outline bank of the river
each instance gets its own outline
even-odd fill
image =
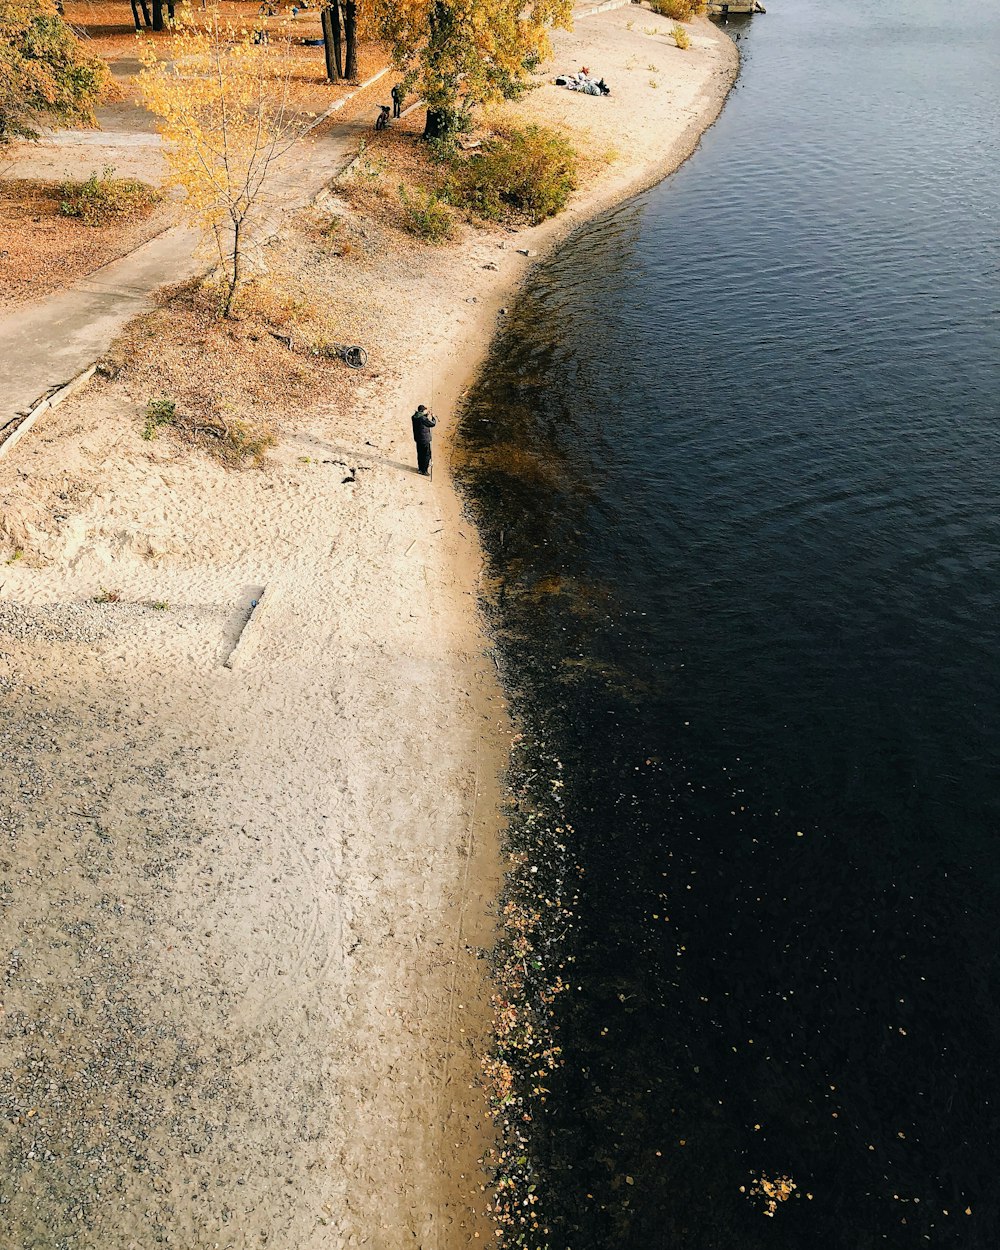
[[[0,465],[0,694],[4,707],[0,802],[7,948],[0,1044],[0,1104],[7,1122],[0,1193],[13,1244],[119,1249],[137,1242],[189,1249],[267,1244],[285,1250],[337,1245],[464,1247],[494,1231],[478,1160],[491,1137],[478,1076],[490,1039],[490,988],[477,950],[491,943],[498,881],[499,782],[511,732],[475,604],[481,556],[448,475],[450,416],[487,350],[500,310],[537,256],[583,220],[660,178],[686,156],[719,111],[737,68],[734,46],[706,22],[693,26],[690,51],[674,48],[666,20],[627,7],[579,19],[575,33],[557,35],[554,71],[588,65],[610,81],[614,95],[600,100],[544,85],[517,105],[522,118],[552,122],[601,153],[600,170],[558,221],[520,233],[466,231],[454,249],[429,249],[342,213],[359,241],[338,272],[312,216],[290,224],[273,252],[273,268],[326,275],[347,336],[372,346],[367,375],[337,374],[327,395],[260,394],[256,402],[279,418],[280,444],[262,473],[231,474],[170,436],[140,437],[153,373],[100,382],[47,417]],[[443,422],[435,481],[415,476],[407,416],[417,401],[432,402]],[[185,367],[196,374],[204,357],[192,348]]]

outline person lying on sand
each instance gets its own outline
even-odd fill
[[[605,96],[610,95],[610,89],[602,78],[596,82],[584,69],[574,75],[560,75],[556,77],[555,84],[566,87],[567,89],[595,96]]]

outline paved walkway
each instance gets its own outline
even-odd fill
[[[39,399],[77,374],[103,355],[114,337],[129,320],[152,307],[152,293],[165,283],[180,281],[208,268],[207,260],[195,256],[199,237],[197,231],[177,225],[64,290],[0,316],[0,425],[8,417],[27,410]],[[351,159],[371,122],[348,122],[296,146],[273,174],[265,215],[258,220],[254,235],[266,238],[278,229],[283,216],[309,202]]]

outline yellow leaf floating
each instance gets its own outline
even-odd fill
[[[769,1178],[763,1174],[758,1178],[754,1179],[749,1190],[750,1196],[762,1200],[764,1215],[772,1219],[780,1204],[788,1200],[797,1189],[797,1185],[791,1177],[783,1176]]]

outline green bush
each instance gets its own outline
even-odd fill
[[[165,397],[149,400],[147,404],[145,425],[142,436],[147,442],[155,439],[159,427],[168,424],[174,424],[176,417],[176,401]]]
[[[446,188],[446,196],[452,204],[489,220],[500,220],[512,216],[525,216],[534,224],[560,211],[577,183],[577,156],[570,144],[555,132],[539,126],[531,126],[525,129],[510,129],[487,140],[481,152],[455,164]]]
[[[691,46],[691,39],[684,27],[678,23],[673,26],[670,33],[678,49],[685,50]]]
[[[705,12],[706,6],[706,0],[650,0],[650,5],[654,12],[666,17],[681,21],[686,21]]]
[[[96,172],[83,182],[65,181],[60,188],[61,200],[59,210],[61,214],[79,219],[86,225],[97,226],[116,220],[129,219],[142,215],[161,199],[159,191],[136,179],[117,179],[113,177],[114,169],[108,165],[99,176]]]
[[[451,212],[436,193],[429,191],[410,193],[403,184],[399,185],[399,195],[403,210],[403,221],[407,231],[428,242],[440,243],[451,237],[454,231],[454,224]]]

